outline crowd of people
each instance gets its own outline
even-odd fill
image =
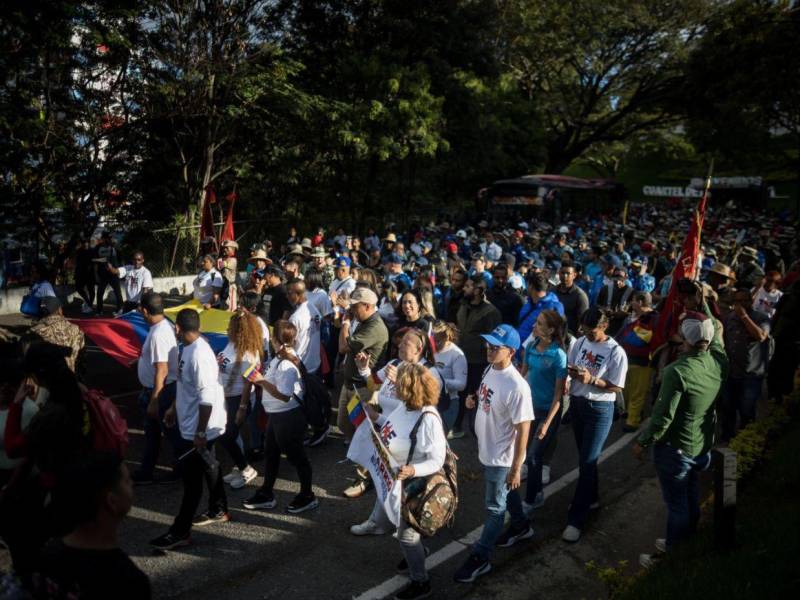
[[[245,258],[235,241],[224,241],[218,254],[202,251],[192,297],[204,307],[231,310],[227,347],[216,356],[201,334],[197,311],[182,309],[172,325],[138,251],[126,266],[104,244],[76,264],[94,266],[96,293],[78,284],[88,314],[95,298],[101,311],[105,286],[115,290],[118,310],[139,309],[150,326],[138,364],[145,442],[138,469],[129,475],[125,465],[89,452],[81,388],[74,370],[83,341],[58,342],[68,334],[39,335],[24,355],[24,369],[3,369],[5,503],[18,479],[21,459],[38,474],[24,493],[40,499],[78,468],[101,473],[81,497],[83,522],[66,524],[34,501],[19,509],[47,513],[35,540],[19,541],[15,525],[4,518],[2,534],[12,552],[15,568],[32,587],[44,577],[75,586],[83,571],[59,567],[53,556],[73,562],[82,550],[108,550],[105,560],[122,561],[113,532],[130,505],[130,485],[152,483],[163,437],[171,448],[172,478],[183,482],[184,495],[171,528],[150,543],[162,551],[189,544],[191,528],[230,520],[225,487],[239,489],[254,483],[261,459],[263,483],[242,505],[247,510],[273,510],[278,503],[274,490],[281,454],[295,467],[301,490],[284,508],[294,514],[318,508],[307,447],[323,444],[334,431],[349,445],[355,432],[347,410],[354,392],[362,400],[408,487],[442,468],[449,442],[473,434],[484,470],[486,519],[481,536],[453,578],[469,583],[490,571],[493,547],[508,547],[535,536],[531,519],[544,501],[560,427],[571,426],[578,452],[579,479],[564,520],[563,541],[577,543],[602,499],[598,460],[614,421],[622,417],[637,457],[651,449],[667,509],[666,535],[640,561],[647,567],[691,534],[699,518],[698,472],[708,468],[711,448],[754,420],[762,396],[779,403],[791,390],[800,355],[800,265],[795,228],[784,219],[760,211],[708,209],[695,279],[671,280],[694,207],[667,210],[633,204],[622,221],[606,216],[568,216],[562,225],[519,219],[470,223],[439,222],[354,235],[323,228],[254,245]],[[421,535],[404,519],[396,527],[403,558],[397,569],[411,580],[396,598],[423,598],[431,593]],[[329,388],[337,414],[326,424],[310,426],[302,405],[312,377]],[[42,266],[32,294],[40,297],[44,318],[68,327]],[[378,501],[367,519],[350,527],[353,536],[386,535],[395,528]],[[42,435],[56,410],[68,423],[58,434],[72,451],[52,456],[52,443]],[[343,494],[351,499],[369,493],[373,482],[360,466]],[[670,288],[682,309],[677,323],[664,318]],[[74,385],[50,387],[55,366]],[[221,446],[230,459],[231,471],[223,476],[217,451]],[[208,511],[197,514],[205,480],[209,493]],[[46,547],[47,560],[35,560],[49,536],[60,540]],[[133,585],[144,585],[133,566],[125,564]],[[128,305],[123,307],[120,282],[124,280]],[[46,370],[38,353],[49,352]]]

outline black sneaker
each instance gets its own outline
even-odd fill
[[[431,589],[430,580],[423,581],[425,582],[412,581],[401,591],[394,596],[395,600],[416,600],[426,598],[431,595]]]
[[[155,483],[155,481],[153,473],[146,473],[139,471],[135,471],[131,476],[134,485],[141,486],[147,485],[151,485]]]
[[[192,522],[193,526],[203,526],[215,523],[221,523],[230,521],[229,513],[221,511],[213,514],[208,511],[195,517]]]
[[[406,559],[403,557],[396,567],[396,572],[399,574],[406,574],[408,571],[408,565]],[[430,554],[430,550],[428,547],[424,547],[425,557],[427,558]]]
[[[170,550],[178,547],[187,546],[190,544],[190,536],[188,533],[182,536],[174,534],[172,532],[168,532],[150,541],[149,544],[159,550]]]
[[[331,428],[328,424],[324,429],[315,431],[308,437],[304,441],[304,445],[310,447],[314,447],[322,443],[327,437],[330,432]]]
[[[505,548],[510,547],[520,541],[533,537],[534,531],[530,525],[528,525],[523,529],[514,529],[510,527],[502,534],[501,534],[496,543],[497,546]]]
[[[286,507],[286,511],[292,514],[296,514],[317,508],[319,505],[318,499],[313,494],[310,496],[305,496],[298,494],[292,502]]]
[[[462,566],[455,572],[454,579],[456,582],[471,583],[481,576],[491,571],[492,567],[490,562],[481,558],[473,553]]]
[[[264,509],[272,509],[276,507],[277,503],[273,495],[268,495],[258,490],[252,497],[244,501],[243,504],[244,508],[249,510]]]

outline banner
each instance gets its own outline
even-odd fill
[[[678,301],[676,283],[683,278],[696,279],[698,274],[697,269],[701,235],[704,222],[709,191],[713,169],[713,160],[709,170],[704,192],[696,208],[689,232],[685,239],[681,253],[672,272],[669,292],[659,315],[658,322],[653,337],[651,348],[655,351],[668,341],[677,330],[678,318],[683,310],[682,304]]]
[[[373,481],[376,492],[390,521],[396,526],[399,524],[400,518],[402,487],[401,483],[396,477],[398,466],[388,451],[369,419],[364,419],[357,428],[347,452],[347,458],[367,469]]]

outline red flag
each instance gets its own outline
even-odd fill
[[[203,205],[200,234],[200,239],[202,240],[210,237],[216,239],[213,222],[213,217],[211,209],[211,204],[216,202],[216,196],[213,189],[210,185],[205,190],[206,196]]]
[[[694,218],[687,236],[684,241],[681,253],[672,273],[669,291],[661,310],[650,347],[655,351],[663,345],[677,330],[678,318],[683,310],[682,304],[677,297],[677,282],[682,278],[696,279],[701,236],[705,215],[713,165],[712,161],[703,194],[694,213]]]
[[[234,192],[232,192],[227,195],[226,199],[229,203],[227,215],[221,235],[220,239],[220,243],[230,240],[231,241],[235,241],[233,217],[233,210],[235,202],[238,198],[238,195]]]

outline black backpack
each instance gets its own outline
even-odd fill
[[[309,425],[315,428],[320,428],[328,425],[331,412],[331,398],[329,390],[319,377],[308,372],[302,361],[298,361],[297,366],[300,372],[304,390],[304,397],[302,398],[295,396],[304,414]]]

